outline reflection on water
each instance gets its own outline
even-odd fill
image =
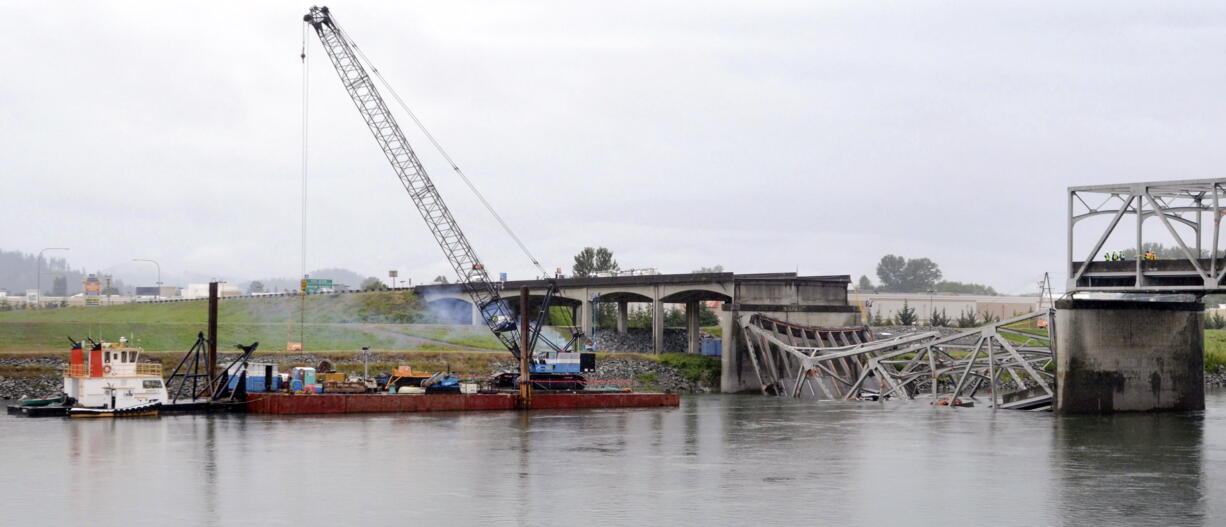
[[[1071,523],[1146,524],[1161,525],[1174,517],[1194,521],[1204,520],[1206,489],[1202,480],[1204,419],[1200,414],[1185,415],[1131,415],[1068,417],[1055,418],[1056,446],[1053,450],[1052,463],[1060,469],[1059,515]]]
[[[170,416],[159,419],[121,421],[0,418],[0,489],[9,500],[4,524],[283,525],[379,523],[401,525],[433,521],[494,524],[599,523],[678,524],[846,523],[1029,525],[1044,524],[1224,524],[1226,511],[1226,393],[1211,393],[1205,414],[1058,418],[1052,414],[931,407],[922,403],[818,403],[749,396],[685,397],[679,409],[463,413],[278,418],[257,416]]]

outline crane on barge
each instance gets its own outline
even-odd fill
[[[533,351],[545,324],[551,302],[557,291],[556,283],[467,179],[453,161],[452,166],[546,278],[549,286],[536,319],[525,328],[516,323],[516,318],[445,203],[385,102],[363,62],[378,76],[378,71],[340,27],[328,7],[313,6],[302,19],[313,28],[345,88],[453,269],[461,286],[467,291],[488,328],[518,361],[523,353],[530,359],[533,385],[543,389],[583,389],[585,382],[581,372],[594,370],[594,355],[571,353],[578,336],[562,347],[548,339],[544,340],[554,351],[548,359],[534,360]],[[498,378],[505,383],[518,377],[510,374],[504,374]],[[527,338],[522,340],[521,332],[528,332]],[[521,342],[527,342],[526,349],[521,349]],[[583,356],[573,358],[562,354]]]

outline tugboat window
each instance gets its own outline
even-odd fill
[[[108,352],[104,354],[104,362],[107,363],[111,362],[110,352]]]
[[[161,380],[143,380],[143,387],[146,389],[156,389],[161,387]]]

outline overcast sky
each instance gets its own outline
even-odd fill
[[[339,21],[548,268],[569,268],[573,254],[587,244],[612,248],[622,267],[682,272],[719,264],[732,271],[871,275],[882,254],[933,258],[949,279],[986,283],[1006,292],[1032,292],[1045,270],[1063,280],[1065,189],[1069,185],[1222,176],[1226,122],[1226,6],[1220,3],[1030,2],[549,2],[332,2]],[[153,274],[130,258],[156,258],[167,276],[218,277],[232,281],[299,274],[303,14],[310,5],[299,2],[4,2],[0,29],[6,52],[0,55],[0,248],[36,252],[42,247],[67,246],[70,264],[151,281]],[[349,100],[313,33],[307,35],[310,98],[307,268],[344,267],[383,277],[390,268],[421,282],[450,269]],[[525,279],[535,270],[402,115],[401,125],[489,270]]]

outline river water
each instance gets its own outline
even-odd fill
[[[0,523],[7,525],[377,525],[755,525],[759,524],[928,525],[1226,525],[1226,391],[1210,391],[1204,414],[1079,417],[989,409],[933,407],[921,402],[837,403],[726,395],[683,397],[680,409],[649,409],[277,417],[265,416],[176,416],[139,420],[79,420],[0,417],[0,489],[6,501]]]

